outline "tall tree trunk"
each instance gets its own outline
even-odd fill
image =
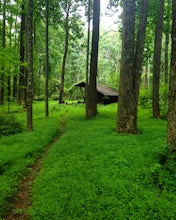
[[[91,54],[90,67],[90,76],[88,88],[87,107],[87,118],[92,118],[96,116],[97,114],[97,86],[96,82],[98,65],[98,54],[99,36],[99,32],[100,14],[100,0],[94,0],[93,5],[93,23],[92,42]]]
[[[28,65],[27,70],[28,75],[27,88],[27,131],[32,131],[33,129],[32,111],[33,92],[33,37],[32,39],[33,31],[33,0],[28,0],[28,8],[27,25],[27,61]]]
[[[136,126],[136,133],[137,131],[137,119],[138,107],[139,93],[140,89],[140,85],[142,70],[143,55],[145,42],[146,30],[147,22],[148,8],[149,4],[149,0],[142,0],[141,5],[138,31],[137,36],[136,50],[135,54],[134,69],[134,100],[135,98],[134,107],[134,129]]]
[[[124,9],[123,20],[123,38],[122,59],[120,79],[120,88],[119,101],[118,114],[117,127],[117,131],[122,132],[133,133],[137,133],[137,124],[138,102],[139,96],[140,84],[142,69],[143,54],[144,48],[146,30],[148,10],[148,0],[142,0],[141,4],[140,13],[139,24],[137,38],[136,49],[134,45],[135,35],[135,1],[128,2],[124,1],[123,5]]]
[[[89,61],[90,45],[90,29],[91,13],[91,5],[90,0],[88,0],[88,20],[87,35],[87,44],[86,59],[86,80],[85,91],[85,95],[86,111],[86,118],[88,118],[88,103],[87,105],[88,101],[88,93],[89,77]]]
[[[66,14],[65,29],[65,34],[66,32],[65,39],[65,48],[63,58],[62,65],[61,80],[60,92],[59,99],[59,104],[62,104],[63,102],[64,85],[65,79],[65,74],[66,62],[68,50],[69,38],[69,16],[71,4],[70,6],[69,4],[67,10]]]
[[[168,81],[169,69],[168,65],[169,63],[169,59],[168,56],[169,58],[168,52],[169,54],[168,50],[169,52],[169,33],[166,33],[165,36],[165,68],[164,81],[167,85]]]
[[[167,84],[169,80],[169,56],[170,50],[169,46],[170,42],[171,24],[170,20],[171,18],[171,10],[172,12],[171,5],[172,4],[171,1],[173,0],[166,0],[165,3],[166,3],[165,14],[165,24],[164,28],[165,36],[165,52],[164,59],[165,57],[164,64],[164,83]]]
[[[28,49],[27,43],[28,45],[28,37],[27,39],[28,31],[29,31],[28,28],[28,14],[26,13],[28,9],[27,10],[28,6],[28,2],[29,0],[27,2],[25,1],[24,0],[25,12],[25,37],[26,35],[25,40],[25,42],[24,47],[25,45],[24,52],[25,61],[28,62],[27,60],[28,54],[27,47]],[[27,108],[27,103],[28,101],[27,102],[28,96],[27,92],[28,82],[28,69],[26,66],[24,69],[24,107]],[[34,27],[32,25],[32,27],[33,39],[32,37],[33,42],[32,42],[34,46],[35,31],[34,30],[35,28],[35,18],[33,23]],[[31,74],[33,75],[33,73]],[[33,76],[31,77],[33,78]],[[33,48],[32,49],[33,51]]]
[[[5,48],[6,40],[6,0],[4,0],[3,3],[3,14],[2,29],[2,48],[6,49]],[[4,79],[5,81],[4,77],[5,79],[4,69],[4,65],[2,64],[1,70],[2,72],[0,78],[0,105],[3,105],[4,103]]]
[[[13,98],[17,98],[17,88],[18,78],[16,74],[14,77],[13,75]],[[17,72],[17,68],[15,66],[15,68]]]
[[[165,35],[165,55],[164,59],[165,57],[164,68],[164,81],[165,85],[168,85],[169,69],[169,39],[170,35],[171,34],[167,33]],[[166,105],[167,107],[168,103],[168,92],[169,91],[165,90],[164,95],[164,105]]]
[[[117,127],[117,131],[120,132],[135,133],[136,131],[136,124],[135,119],[133,114],[134,110],[134,79],[133,81],[134,73],[134,49],[135,27],[135,0],[130,1],[126,0],[124,0],[123,3],[123,18],[122,23],[123,21],[122,38],[122,50],[121,65],[120,72],[119,91],[118,108]]]
[[[18,69],[18,65],[15,65],[15,74],[13,76],[13,86],[12,91],[13,89],[12,94],[13,98],[16,99],[18,94],[18,73],[17,75]],[[15,45],[14,44],[15,48],[16,49],[17,49],[17,45],[18,45],[16,37],[16,34],[15,36],[15,43],[14,41]],[[16,17],[15,26],[15,32],[17,32],[17,19]]]
[[[21,21],[20,38],[20,63],[23,64],[25,60],[25,8],[24,1],[22,2],[21,11],[22,11],[21,14]],[[18,104],[21,105],[24,100],[24,91],[26,90],[24,82],[25,68],[23,65],[20,65],[19,83],[18,92]]]
[[[49,69],[49,45],[48,47],[49,41],[49,32],[48,28],[49,24],[49,0],[46,0],[46,22],[45,20],[46,24],[45,23],[46,27],[46,37],[45,35],[46,39],[44,40],[46,40],[45,44],[46,48],[45,47],[46,52],[45,50],[46,56],[45,54],[46,62],[45,78],[45,116],[47,117],[49,116],[49,112],[48,97],[49,96],[48,93],[48,85]]]
[[[170,65],[171,71],[169,87],[169,92],[168,111],[168,115],[167,122],[168,120],[167,133],[167,138],[169,150],[172,152],[175,152],[176,150],[176,113],[175,115],[176,109],[176,1],[174,0],[172,0],[172,40],[171,59],[171,67]]]
[[[161,56],[162,38],[163,25],[164,9],[164,0],[159,0],[158,7],[158,16],[155,33],[155,39],[154,52],[153,71],[153,89],[152,98],[153,116],[155,118],[160,118],[160,114],[159,95],[159,90],[160,72]]]
[[[144,84],[143,84],[145,89],[147,89],[149,87],[149,83],[148,72],[148,67],[149,69],[148,64],[148,60],[147,60],[145,65],[144,72]]]
[[[9,66],[9,71],[7,79],[7,94],[8,108],[8,112],[10,112],[10,108],[11,96],[11,69]],[[9,45],[11,49],[12,46],[12,17],[13,17],[11,12],[11,19],[9,27]]]

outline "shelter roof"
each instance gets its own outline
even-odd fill
[[[117,90],[113,89],[113,88],[106,85],[98,84],[97,87],[97,91],[105,96],[118,96],[118,94]],[[85,87],[86,85],[87,84],[83,81],[81,81],[75,84],[74,85],[74,86],[81,87]]]
[[[111,87],[104,85],[97,85],[97,91],[101,93],[106,96],[118,96],[118,92],[116,90]]]

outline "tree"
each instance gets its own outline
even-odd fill
[[[119,93],[118,108],[117,127],[117,131],[127,133],[137,133],[137,122],[138,100],[139,96],[140,82],[142,67],[143,53],[144,49],[145,35],[147,21],[148,5],[148,1],[144,0],[141,3],[140,18],[139,22],[137,39],[137,43],[135,45],[135,26],[136,4],[136,0],[131,1],[123,0],[123,18],[122,23],[123,21],[122,36],[122,48],[121,67],[120,72]]]
[[[27,25],[27,61],[28,65],[27,70],[28,75],[27,80],[28,78],[27,85],[27,131],[32,131],[33,129],[32,110],[33,92],[33,36],[33,0],[28,0],[28,8]]]
[[[76,79],[78,75],[82,75],[83,69],[82,60],[84,59],[84,55],[80,57],[80,53],[77,52],[77,60],[71,60],[75,52],[80,44],[86,44],[78,40],[83,37],[82,22],[79,15],[79,11],[80,1],[76,1],[70,0],[66,1],[65,0],[61,1],[49,1],[49,27],[49,34],[53,37],[50,37],[49,42],[49,46],[48,50],[49,56],[49,65],[48,94],[49,98],[52,95],[56,97],[60,91],[61,79],[62,67],[64,67],[64,72],[63,89],[68,88],[74,83],[73,78]],[[45,87],[46,71],[46,36],[41,34],[42,33],[46,32],[46,0],[40,0],[35,2],[34,33],[34,74],[34,98],[38,97],[41,101],[46,97],[43,92],[43,88]],[[69,32],[68,45],[68,49],[67,53],[66,60],[64,54],[65,48],[65,36],[66,38],[65,30],[66,12],[68,4],[71,4],[68,22]],[[75,66],[78,65],[78,60],[81,65],[79,63],[79,69]],[[81,53],[84,53],[83,48],[81,48]]]
[[[153,70],[153,87],[152,98],[153,116],[155,118],[160,118],[160,114],[159,97],[159,88],[160,74],[161,56],[162,38],[163,25],[164,9],[164,0],[159,0],[158,5],[158,15],[155,32],[155,38],[154,51]]]
[[[122,132],[129,132],[133,133],[136,132],[136,126],[135,119],[133,114],[134,110],[134,96],[133,85],[134,63],[134,50],[135,22],[135,0],[130,1],[124,0],[123,3],[123,18],[122,22],[123,26],[122,33],[122,50],[121,65],[120,74],[119,91],[118,110],[117,127],[117,131]]]
[[[45,35],[46,39],[46,46],[45,44],[46,48],[44,49],[46,49],[45,53],[46,59],[46,63],[45,78],[45,116],[48,117],[49,115],[48,97],[49,96],[48,93],[48,86],[49,70],[49,28],[48,30],[49,24],[49,0],[46,0],[46,19],[45,23],[46,29],[46,34],[45,32],[46,36]]]
[[[166,84],[168,83],[169,69],[169,52],[170,54],[169,46],[170,40],[171,26],[170,22],[171,14],[171,9],[170,4],[171,6],[171,0],[167,0],[165,4],[166,5],[165,7],[165,11],[164,28],[165,42],[164,59],[165,57],[164,64],[164,83]]]
[[[88,0],[88,9],[87,14],[88,20],[87,24],[88,22],[87,31],[87,46],[86,50],[87,48],[86,53],[86,79],[85,94],[86,111],[86,117],[88,117],[88,107],[87,109],[88,105],[87,106],[88,98],[88,92],[89,76],[89,61],[90,45],[90,29],[91,13],[91,4],[90,0]]]
[[[68,49],[69,37],[69,19],[70,11],[72,3],[72,1],[70,4],[66,4],[66,12],[65,27],[65,46],[63,58],[62,65],[61,80],[60,92],[59,99],[59,104],[63,104],[62,103],[63,99],[62,101],[64,91],[64,87],[65,71],[66,61]]]
[[[73,34],[76,36],[78,36],[80,35],[80,31],[78,27],[78,20],[80,20],[79,10],[78,10],[81,3],[77,0],[75,1],[71,0],[67,0],[60,3],[60,4],[65,15],[64,29],[65,31],[64,52],[62,60],[62,64],[61,79],[60,88],[59,103],[60,105],[63,101],[64,87],[65,81],[66,63],[68,54],[69,46],[69,41]]]
[[[18,96],[18,65],[19,64],[15,65],[15,74],[13,74],[12,89],[13,92],[12,93],[13,98],[16,99]],[[14,47],[17,55],[18,55],[19,51],[18,48],[18,38],[16,37],[16,32],[17,34],[18,32],[18,17],[15,13],[14,31],[15,30],[14,34],[15,36],[13,36],[14,38]],[[18,56],[17,57],[18,61],[17,63],[19,63],[19,59],[21,58],[18,58]],[[18,4],[17,7],[18,9]]]
[[[167,133],[167,137],[168,145],[170,152],[175,152],[176,150],[176,113],[175,115],[176,109],[176,1],[174,0],[172,0],[172,40],[171,59],[171,67],[170,65],[171,70],[169,86],[169,92],[168,111],[168,116],[167,120],[168,122]]]
[[[10,108],[11,96],[11,70],[10,65],[8,69],[7,84],[7,94],[8,108],[8,112],[10,112]],[[13,18],[12,11],[10,17],[9,21],[10,19],[9,26],[9,45],[11,49],[12,46],[12,20],[13,22],[12,16]]]
[[[6,0],[4,0],[3,3],[3,15],[2,30],[2,48],[5,49],[6,39]],[[2,73],[1,74],[0,81],[1,79],[0,86],[0,105],[3,105],[4,103],[4,85],[5,75],[4,71],[5,67],[4,68],[4,64],[3,62],[1,69]]]
[[[90,68],[90,76],[88,88],[88,93],[86,106],[87,110],[86,113],[87,113],[86,117],[89,118],[95,117],[97,114],[97,96],[96,81],[97,77],[98,61],[98,53],[99,35],[99,28],[100,10],[100,0],[94,0],[93,5],[93,22],[92,41],[91,53]]]
[[[134,108],[135,106],[134,113],[134,118],[136,119],[134,124],[136,128],[136,132],[137,130],[137,120],[138,104],[140,88],[140,84],[142,71],[143,55],[145,43],[146,34],[147,18],[148,14],[149,0],[142,0],[141,3],[140,14],[139,21],[139,25],[137,35],[137,40],[135,52],[134,69]]]
[[[165,33],[165,67],[164,65],[165,68],[164,81],[167,85],[168,81],[169,65],[168,66],[169,62],[169,37],[170,37],[169,33]]]
[[[20,64],[21,62],[20,69],[19,78],[18,95],[18,103],[21,104],[22,104],[22,101],[24,101],[24,94],[26,89],[25,86],[25,69],[24,65],[21,65],[24,63],[25,59],[25,24],[26,26],[25,21],[25,7],[24,0],[23,1],[21,7],[21,19],[20,36]]]

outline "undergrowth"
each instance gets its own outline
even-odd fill
[[[12,134],[21,133],[23,131],[23,127],[21,123],[18,121],[17,120],[13,115],[0,115],[0,136],[4,135],[8,135]]]
[[[154,166],[151,174],[153,183],[156,187],[158,187],[161,191],[165,190],[173,192],[176,192],[176,154],[174,153],[171,154],[170,152],[166,151],[160,154],[159,155],[159,159],[157,164],[155,164],[155,168]]]
[[[52,139],[58,135],[62,114],[65,110],[63,108],[63,111],[59,109],[58,105],[54,112],[52,110],[49,118],[44,118],[44,103],[40,104],[36,103],[34,105],[34,131],[30,133],[23,131],[23,133],[0,137],[0,219],[9,211],[11,202],[14,198],[15,193],[17,190],[20,182],[19,181],[23,179],[30,170],[36,159],[38,159],[44,150],[47,145]],[[15,118],[25,128],[26,120],[26,112],[22,111],[16,111],[10,116]],[[55,108],[54,106],[50,108]]]
[[[166,121],[152,119],[147,110],[140,110],[139,115],[139,124],[140,134],[136,135],[126,135],[116,133],[116,105],[99,106],[99,115],[95,118],[91,120],[85,120],[83,107],[67,106],[67,118],[65,132],[60,141],[54,145],[47,158],[45,159],[42,171],[34,183],[32,200],[33,204],[29,212],[32,220],[52,220],[61,219],[66,220],[89,219],[93,219],[142,220],[140,219],[150,220],[154,219],[163,220],[169,219],[174,220],[176,215],[176,195],[174,187],[167,187],[163,181],[162,186],[162,191],[158,180],[169,181],[168,176],[163,174],[162,165],[159,163],[160,153],[166,151]]]
[[[47,145],[59,132],[59,126],[63,117],[66,119],[64,133],[59,141],[53,145],[47,157],[43,162],[43,168],[33,184],[32,195],[32,206],[29,211],[32,220],[75,220],[90,219],[142,220],[140,219],[151,220],[155,219],[162,220],[175,220],[176,212],[176,174],[175,155],[170,155],[167,153],[166,132],[166,121],[152,119],[150,115],[150,109],[140,109],[138,122],[140,131],[138,135],[134,135],[120,134],[116,132],[116,118],[117,106],[114,104],[107,106],[98,106],[98,116],[90,120],[85,120],[85,112],[84,105],[59,105],[55,102],[50,103],[50,118],[44,118],[44,102],[34,103],[34,131],[30,133],[25,132],[8,136],[0,136],[0,220],[9,209],[11,200],[17,190],[19,182],[29,172],[34,161],[39,158]],[[25,128],[26,113],[22,111],[14,111],[13,114],[17,121]]]

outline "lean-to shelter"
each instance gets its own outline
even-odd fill
[[[113,88],[106,85],[98,84],[97,87],[97,102],[103,104],[107,104],[114,103],[118,101],[118,92]],[[86,83],[83,81],[80,82],[73,85],[80,88],[81,92],[84,100],[85,100],[85,91]]]

